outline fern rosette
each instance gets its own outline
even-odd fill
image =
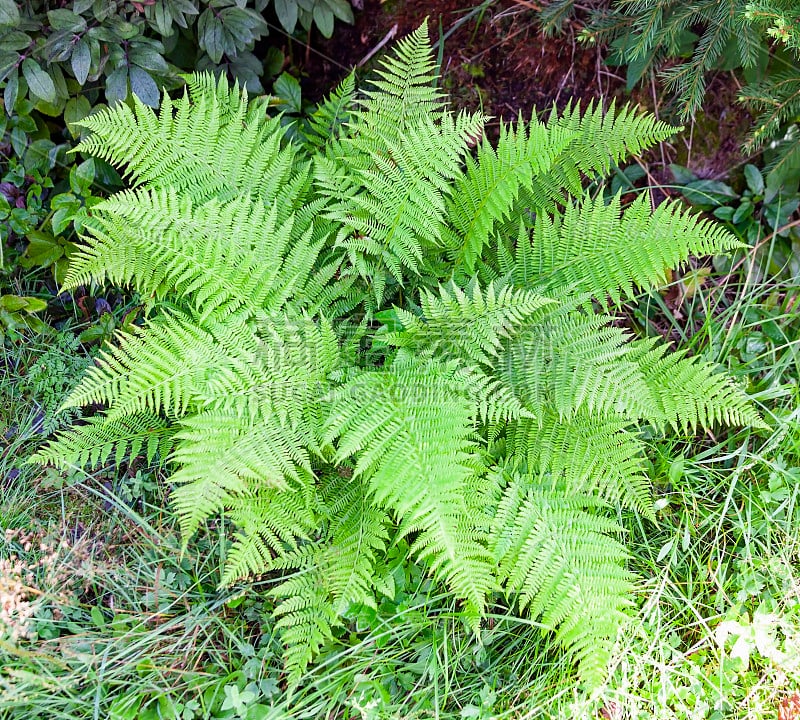
[[[134,288],[148,301],[148,317],[133,333],[122,334],[67,400],[67,405],[103,404],[106,412],[62,434],[37,455],[38,462],[67,466],[121,462],[141,453],[172,468],[173,506],[187,542],[206,519],[224,510],[235,529],[222,584],[265,572],[285,573],[274,591],[290,681],[295,683],[355,605],[376,606],[378,596],[395,594],[386,552],[403,537],[411,555],[462,600],[465,615],[474,629],[499,593],[555,630],[589,685],[600,680],[634,586],[614,506],[653,518],[642,427],[685,432],[719,423],[754,424],[761,422],[745,395],[713,366],[622,330],[592,300],[620,301],[655,283],[691,254],[719,253],[737,246],[730,234],[670,203],[651,211],[646,195],[623,210],[618,197],[607,204],[584,193],[582,180],[671,135],[672,129],[644,114],[595,108],[503,125],[495,146],[483,136],[483,116],[451,112],[436,85],[433,58],[424,26],[401,43],[360,95],[349,77],[289,140],[279,119],[267,117],[266,104],[206,75],[191,76],[182,99],[165,98],[158,114],[137,101],[109,109],[84,121],[91,134],[81,148],[126,169],[132,187],[94,207],[83,246],[73,259],[65,286],[107,281]]]

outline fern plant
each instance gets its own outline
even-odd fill
[[[395,592],[386,560],[388,546],[406,537],[410,554],[456,595],[476,633],[488,606],[502,598],[556,630],[587,684],[598,682],[635,585],[613,508],[621,506],[652,520],[643,432],[688,432],[718,424],[759,424],[759,417],[741,390],[712,366],[649,340],[634,339],[599,308],[649,287],[691,254],[721,253],[738,245],[730,234],[670,203],[651,212],[647,197],[624,209],[617,198],[607,206],[582,192],[582,177],[604,173],[618,159],[669,136],[674,129],[630,110],[577,109],[503,127],[496,146],[483,137],[483,116],[452,113],[437,86],[425,25],[400,43],[370,86],[358,94],[351,77],[313,114],[303,131],[288,140],[279,119],[267,117],[265,103],[206,75],[191,76],[181,99],[164,98],[159,114],[139,102],[106,110],[84,122],[91,134],[81,148],[126,169],[131,188],[94,207],[65,283],[111,282],[133,287],[148,300],[148,318],[132,334],[120,335],[67,400],[66,407],[102,404],[104,413],[58,436],[35,459],[62,467],[113,462],[141,453],[172,467],[172,504],[187,542],[205,520],[223,510],[235,527],[222,584],[269,571],[283,578],[274,589],[289,680],[295,682],[355,605],[375,606],[377,597]]]

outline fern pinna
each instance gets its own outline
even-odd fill
[[[116,462],[141,452],[172,467],[172,502],[186,541],[208,517],[224,510],[236,528],[222,584],[267,571],[286,575],[274,590],[290,682],[295,682],[355,604],[375,606],[377,597],[395,592],[386,564],[388,546],[406,537],[411,554],[463,601],[464,614],[477,632],[488,604],[506,598],[556,630],[587,684],[599,680],[635,584],[611,509],[618,505],[652,519],[642,429],[690,431],[716,423],[760,423],[745,395],[710,365],[633,336],[595,308],[652,285],[691,254],[719,253],[737,245],[731,235],[669,203],[652,212],[646,196],[623,209],[617,197],[608,204],[582,193],[582,177],[607,171],[614,161],[669,136],[673,129],[643,114],[594,108],[504,125],[495,146],[483,136],[484,117],[450,111],[437,85],[425,26],[404,40],[361,95],[350,78],[293,135],[256,100],[207,75],[191,76],[181,99],[165,99],[158,115],[135,99],[83,121],[91,133],[80,148],[126,169],[132,187],[99,204],[84,221],[85,242],[73,259],[65,287],[106,281],[134,288],[147,300],[147,319],[130,334],[121,334],[66,401],[66,406],[102,404],[105,413],[62,434],[37,455],[38,462],[68,466]]]

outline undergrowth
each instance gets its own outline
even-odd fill
[[[81,369],[92,362],[71,335],[28,337],[28,353],[6,354],[2,385],[3,426],[0,588],[6,613],[0,641],[0,716],[16,719],[57,718],[410,718],[414,717],[683,718],[772,717],[800,688],[797,661],[800,633],[796,537],[800,442],[798,406],[798,288],[794,280],[755,283],[745,267],[720,277],[708,272],[676,306],[665,301],[669,287],[622,293],[616,309],[643,344],[662,334],[678,341],[680,349],[735,377],[771,427],[724,430],[711,426],[697,436],[687,421],[666,434],[649,425],[641,428],[641,466],[654,485],[651,509],[617,503],[605,515],[624,536],[629,569],[636,573],[625,632],[607,637],[603,676],[590,690],[578,684],[570,658],[540,615],[520,615],[512,594],[487,593],[478,635],[447,573],[431,573],[430,556],[415,547],[417,527],[397,533],[380,550],[381,583],[392,589],[338,603],[339,616],[320,633],[313,665],[300,664],[287,684],[280,605],[296,575],[276,565],[250,582],[221,586],[241,529],[242,513],[212,515],[187,544],[168,506],[176,497],[163,465],[146,463],[145,453],[121,454],[86,471],[70,461],[64,470],[38,469],[25,462],[49,433],[77,419],[77,403],[65,403]],[[370,207],[363,197],[347,222],[359,232],[339,237],[342,256],[331,277],[346,269],[375,334],[367,343],[366,321],[352,350],[391,373],[393,345],[420,354],[430,345],[455,356],[462,350],[455,336],[435,328],[436,314],[487,304],[493,280],[424,292],[424,272],[441,281],[434,263],[417,273],[407,245],[382,255],[362,237]],[[485,229],[456,226],[454,252],[463,276],[520,261],[512,252],[522,242],[518,227],[507,228],[502,211]],[[374,382],[362,366],[347,370],[339,382],[357,398],[355,381]],[[352,200],[324,163],[319,178],[325,187]],[[488,236],[509,230],[512,240],[494,254]],[[397,377],[408,383],[425,367],[398,365]],[[318,128],[344,128],[319,123],[306,134],[310,145],[325,145]],[[340,462],[339,478],[349,480],[355,463]],[[605,208],[586,197],[581,205],[600,216]],[[679,386],[668,388],[679,404],[691,395]],[[347,212],[335,204],[328,219],[341,223]],[[158,310],[164,287],[155,287],[150,304]],[[573,284],[581,279],[566,266],[559,271]],[[352,296],[332,294],[345,308]],[[413,226],[401,230],[417,240]],[[70,404],[72,416],[56,410]]]

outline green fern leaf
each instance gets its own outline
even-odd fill
[[[229,585],[237,580],[264,573],[270,569],[275,557],[286,553],[288,549],[297,550],[299,540],[308,539],[317,526],[318,520],[314,511],[314,503],[308,492],[292,492],[262,486],[250,494],[228,500],[228,516],[237,528],[233,544],[226,557],[221,586]]]
[[[553,146],[563,148],[553,157],[550,171],[536,177],[529,192],[523,191],[517,204],[519,212],[523,208],[540,209],[551,212],[564,201],[564,190],[573,195],[582,195],[583,176],[606,175],[612,166],[630,155],[634,155],[666,139],[679,130],[657,120],[650,115],[638,113],[628,106],[617,110],[613,102],[605,113],[601,106],[590,103],[583,115],[578,105],[569,106],[560,116],[554,107],[546,123],[548,135]]]
[[[456,181],[447,209],[448,217],[457,234],[450,242],[457,250],[456,265],[463,263],[469,273],[474,272],[476,261],[492,235],[495,225],[505,219],[513,209],[523,187],[533,192],[534,178],[549,171],[555,158],[573,139],[571,133],[565,132],[551,135],[543,124],[536,122],[524,123],[520,117],[516,126],[502,123],[496,149],[484,138],[475,159],[468,155],[466,159],[466,170]]]
[[[235,85],[231,90],[223,74],[217,81],[212,75],[195,74],[187,77],[188,91],[179,101],[172,101],[166,92],[158,115],[133,95],[133,108],[121,103],[91,116],[79,124],[92,132],[75,150],[101,157],[117,167],[127,166],[126,176],[133,184],[155,189],[171,189],[198,202],[214,197],[225,199],[245,194],[271,197],[291,178],[293,150],[281,148],[283,132],[278,118],[268,118],[262,101],[247,102],[247,95]]]
[[[245,417],[234,408],[200,413],[182,420],[176,436],[176,447],[170,459],[178,468],[170,480],[177,485],[172,494],[172,504],[179,519],[185,544],[205,519],[222,509],[233,499],[251,495],[257,488],[270,487],[288,491],[302,487],[311,481],[312,475],[309,457],[301,436],[274,413]]]
[[[531,240],[535,273],[546,290],[563,287],[577,293],[586,293],[602,300],[608,292],[616,303],[634,297],[636,290],[665,282],[666,270],[677,266],[690,256],[718,254],[740,247],[740,243],[722,227],[684,210],[678,202],[663,203],[654,211],[650,211],[650,197],[645,193],[640,196],[622,213],[619,194],[607,205],[601,200],[585,196],[580,204],[568,204],[562,216],[551,219],[542,213],[537,218]]]
[[[195,207],[190,197],[179,197],[174,189],[153,191],[122,192],[93,208],[93,217],[85,226],[91,234],[72,262],[63,286],[71,288],[94,281],[108,280],[123,285],[133,284],[145,296],[163,296],[168,293],[189,298],[201,322],[213,315],[223,317],[242,307],[253,313],[263,309],[277,310],[295,293],[302,292],[325,238],[313,239],[310,228],[296,228],[292,215],[280,223],[277,205],[270,207],[242,196],[224,204],[214,200]]]
[[[564,494],[555,490],[538,486],[528,478],[517,476],[510,480],[499,505],[497,521],[492,530],[494,556],[508,591],[519,594],[519,603],[534,616],[540,616],[545,624],[558,629],[557,638],[578,663],[579,673],[587,686],[595,686],[603,680],[611,649],[621,626],[627,618],[623,610],[630,605],[633,576],[623,567],[628,555],[624,546],[610,536],[622,532],[614,521],[585,511],[596,503],[590,498]]]
[[[335,91],[312,112],[308,119],[308,129],[303,131],[304,139],[318,149],[322,149],[328,144],[336,141],[343,132],[355,105],[355,73],[350,73],[342,81]]]
[[[658,412],[651,417],[656,424],[667,423],[679,432],[692,432],[699,428],[710,428],[724,424],[748,427],[767,428],[746,394],[712,364],[697,357],[686,357],[686,349],[667,353],[666,345],[657,346],[646,340],[634,344],[632,351],[639,355],[639,363],[651,393],[657,404]]]
[[[471,402],[462,395],[454,381],[454,368],[431,362],[410,361],[385,372],[364,372],[332,395],[332,409],[327,424],[327,440],[339,439],[337,457],[340,461],[355,455],[357,459],[354,475],[365,477],[377,503],[394,511],[401,520],[402,533],[419,532],[412,549],[429,561],[434,571],[448,582],[453,591],[468,602],[469,611],[479,616],[492,583],[486,548],[471,529],[465,510],[463,492],[474,463],[475,448],[469,441],[473,411]],[[369,401],[356,404],[350,401],[355,396]]]
[[[278,557],[270,564],[273,569],[297,569],[299,574],[280,585],[271,593],[275,596],[288,598],[276,608],[283,639],[287,646],[286,664],[290,683],[295,682],[324,641],[332,639],[332,627],[341,623],[340,617],[355,603],[375,607],[374,590],[377,558],[384,553],[388,535],[386,528],[386,514],[370,502],[368,486],[363,482],[338,476],[328,479],[322,490],[322,505],[329,522],[325,541],[304,545]]]
[[[629,420],[598,417],[583,413],[567,420],[561,420],[554,414],[546,414],[536,420],[521,420],[510,425],[506,432],[510,448],[509,455],[517,454],[524,459],[529,472],[554,478],[568,495],[587,496],[594,494],[608,502],[635,510],[655,522],[650,483],[646,473],[644,445],[631,430]]]
[[[42,465],[51,465],[64,469],[88,467],[97,467],[105,463],[112,455],[117,466],[126,458],[136,457],[144,450],[146,460],[149,465],[157,456],[164,462],[173,446],[175,429],[162,419],[148,412],[144,412],[112,420],[101,417],[89,418],[83,424],[57,434],[56,438],[30,457],[30,462]]]

